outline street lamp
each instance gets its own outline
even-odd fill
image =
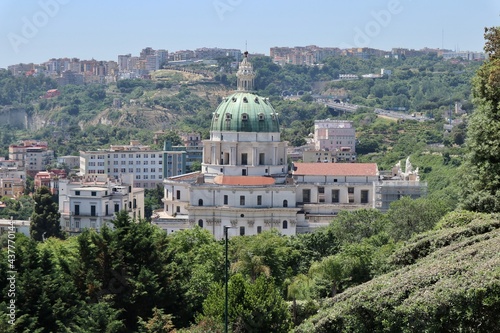
[[[225,247],[225,310],[224,314],[225,324],[225,333],[229,332],[228,331],[228,273],[228,229],[232,228],[229,226],[224,226]]]

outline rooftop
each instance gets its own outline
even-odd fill
[[[231,176],[219,175],[214,178],[214,183],[221,185],[229,185],[250,186],[275,185],[275,181],[272,177],[254,176]]]
[[[334,176],[378,176],[378,168],[376,163],[294,163],[293,171],[293,175],[320,175],[325,176],[329,175]]]

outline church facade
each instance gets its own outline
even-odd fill
[[[327,225],[340,210],[350,210],[376,207],[375,184],[379,184],[379,174],[376,164],[351,163],[347,164],[325,163],[295,163],[291,171],[287,165],[287,142],[281,141],[278,115],[268,100],[254,93],[253,88],[255,73],[246,53],[240,65],[237,74],[237,90],[223,100],[212,115],[209,140],[203,140],[203,153],[201,171],[167,178],[163,180],[164,188],[163,209],[154,213],[152,223],[156,224],[169,233],[198,226],[210,231],[216,239],[223,239],[225,227],[230,227],[229,235],[254,235],[266,230],[275,229],[285,235],[308,232],[316,227]]]

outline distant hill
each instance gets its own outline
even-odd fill
[[[293,331],[297,333],[348,332],[499,332],[500,294],[500,215],[490,215],[466,212],[455,212],[442,219],[439,229],[416,236],[390,258],[395,270],[356,287],[349,289],[324,303],[318,314],[308,319]]]

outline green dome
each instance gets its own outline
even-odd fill
[[[270,104],[268,99],[259,96],[249,92],[236,92],[223,100],[214,113],[212,118],[211,131],[224,131],[247,132],[279,132],[279,128],[278,115]]]

